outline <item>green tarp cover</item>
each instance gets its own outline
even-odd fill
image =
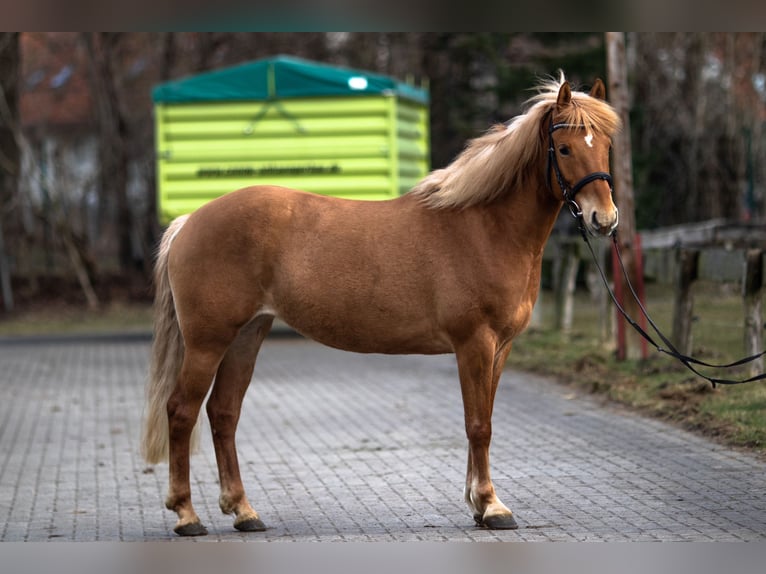
[[[153,90],[153,100],[157,103],[195,102],[241,100],[263,100],[320,96],[338,96],[391,93],[424,104],[428,103],[428,92],[424,90],[383,75],[329,65],[287,56],[277,57],[253,61],[157,85]]]

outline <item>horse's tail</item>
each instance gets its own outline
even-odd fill
[[[149,379],[146,386],[146,406],[141,451],[147,463],[154,464],[168,459],[169,447],[169,429],[167,413],[167,403],[175,387],[184,356],[184,344],[175,309],[174,301],[168,274],[168,256],[173,239],[184,224],[188,216],[182,216],[173,221],[165,232],[160,243],[154,272],[155,290],[154,315],[154,334],[150,360]],[[198,425],[196,425],[192,437],[192,449],[198,442]]]

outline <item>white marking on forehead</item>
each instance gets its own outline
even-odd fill
[[[592,142],[593,138],[594,137],[592,133],[588,132],[586,136],[584,138],[585,143],[590,147],[592,148],[593,146]]]

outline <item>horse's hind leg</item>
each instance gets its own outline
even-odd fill
[[[184,359],[176,386],[167,403],[169,430],[169,489],[165,507],[178,513],[178,521],[173,531],[182,536],[192,536],[203,535],[207,533],[192,505],[190,482],[190,441],[193,428],[197,421],[201,406],[213,380],[214,375],[226,347],[219,344],[211,345],[195,345],[187,341],[184,355]]]
[[[221,488],[220,501],[221,510],[226,514],[235,514],[234,527],[242,531],[257,531],[266,530],[265,526],[247,499],[241,479],[235,442],[235,434],[240,415],[242,402],[251,379],[258,351],[271,326],[273,318],[264,316],[256,319],[244,327],[227,351],[218,369],[213,390],[207,404],[207,409],[212,431]]]

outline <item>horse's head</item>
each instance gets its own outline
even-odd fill
[[[565,202],[574,215],[581,218],[587,230],[594,235],[609,235],[618,225],[618,211],[612,199],[612,183],[609,171],[609,153],[611,146],[611,134],[598,129],[597,123],[586,123],[582,121],[582,108],[588,107],[588,98],[604,101],[605,89],[602,80],[597,80],[589,94],[579,93],[573,94],[567,81],[561,84],[556,102],[549,115],[547,123],[542,126],[548,139],[548,170],[546,175],[553,193]]]

